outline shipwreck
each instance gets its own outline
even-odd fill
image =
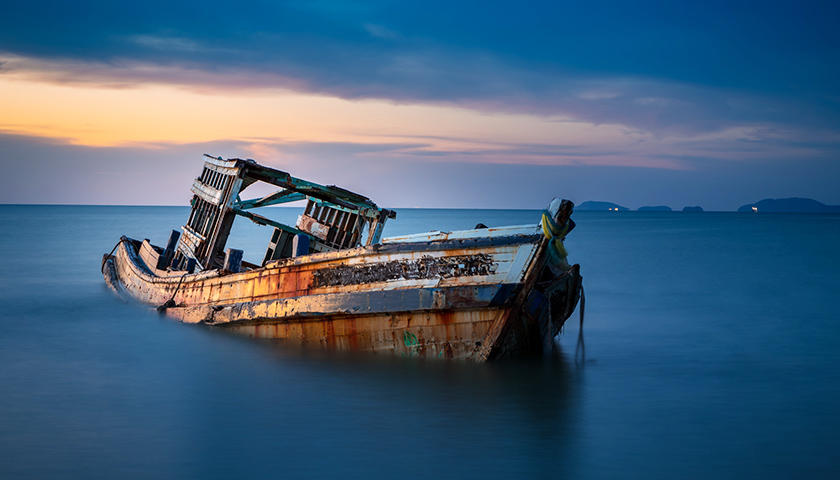
[[[579,264],[569,265],[562,241],[574,226],[571,201],[554,199],[534,225],[488,228],[447,232],[436,231],[382,239],[383,227],[397,213],[377,206],[370,199],[335,186],[319,185],[249,160],[216,158],[205,154],[203,170],[193,183],[190,215],[179,231],[173,230],[165,247],[122,236],[110,254],[103,256],[102,271],[108,286],[183,322],[205,324],[256,337],[272,338],[325,348],[483,361],[554,350],[556,336],[577,306],[583,290]],[[242,251],[225,246],[236,216],[274,229],[261,264],[243,261]],[[305,208],[293,227],[252,212],[254,208],[305,200]],[[257,181],[278,187],[278,191],[258,199],[242,200],[241,193]]]

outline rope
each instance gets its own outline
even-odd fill
[[[185,276],[189,274],[189,272],[185,272],[180,278],[177,286],[170,299],[163,304],[157,307],[157,311],[163,313],[168,308],[176,306],[174,299],[181,286]],[[105,274],[104,273],[104,267],[108,260],[114,253],[121,243],[125,242],[127,239],[126,237],[122,237],[107,256],[103,257],[101,268],[101,273]]]
[[[101,266],[101,273],[105,274],[104,273],[104,267],[107,262],[107,261],[113,254],[120,244],[127,240],[123,235],[108,255],[103,257],[102,263]]]
[[[156,308],[159,313],[164,313],[167,308],[175,307],[176,305],[174,299],[185,277],[190,272],[185,272],[180,278],[175,290],[172,295],[172,297],[161,305]]]
[[[580,291],[580,306],[579,310],[580,314],[580,320],[579,333],[575,353],[575,359],[577,364],[578,359],[578,355],[580,351],[580,356],[581,362],[585,362],[585,348],[583,332],[584,317],[585,305],[585,295],[583,285],[581,282]]]

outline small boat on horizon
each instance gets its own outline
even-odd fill
[[[556,347],[554,339],[577,305],[583,291],[579,265],[569,265],[562,240],[574,227],[571,201],[554,199],[544,211],[539,224],[445,232],[436,231],[381,239],[385,222],[396,217],[396,212],[379,207],[368,198],[335,186],[322,186],[249,160],[205,156],[202,173],[193,183],[190,215],[181,231],[173,230],[165,247],[122,236],[110,254],[103,256],[102,272],[108,286],[183,322],[207,324],[255,337],[271,338],[330,349],[387,352],[425,357],[462,358],[480,361],[551,351]],[[242,261],[243,251],[224,247],[237,215],[274,229],[261,264]],[[256,214],[251,209],[303,200],[307,204],[293,227]],[[280,188],[263,198],[242,200],[239,194],[258,181]]]

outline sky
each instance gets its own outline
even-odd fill
[[[613,202],[632,208],[661,205],[727,211],[766,198],[809,197],[827,204],[840,204],[840,12],[840,2],[478,1],[283,1],[193,2],[148,0],[144,2],[4,0],[0,30],[0,204],[187,205],[190,185],[202,169],[202,155],[249,158],[313,182],[340,186],[362,194],[384,207],[474,208],[542,208],[554,197]]]

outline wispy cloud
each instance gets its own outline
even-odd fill
[[[384,26],[375,24],[367,23],[363,25],[364,29],[374,37],[382,38],[387,39],[397,39],[401,37],[399,33]]]
[[[794,164],[781,158],[766,158],[760,168],[747,162],[722,161],[707,157],[663,156],[662,162],[690,163],[691,169],[668,169],[613,166],[486,163],[479,168],[473,163],[452,158],[443,164],[436,159],[404,156],[395,145],[376,145],[263,142],[236,142],[226,141],[159,146],[156,150],[139,150],[127,147],[90,147],[66,145],[53,139],[0,134],[0,167],[5,173],[0,179],[0,203],[36,203],[186,205],[189,199],[188,186],[199,172],[202,153],[247,159],[257,152],[260,161],[303,178],[325,184],[337,184],[370,197],[380,205],[393,207],[418,206],[433,207],[542,208],[547,200],[559,194],[579,203],[586,200],[609,199],[631,207],[663,203],[675,208],[699,204],[708,210],[730,210],[768,196],[810,196],[827,203],[835,202],[840,163],[823,158],[808,158]],[[816,177],[807,174],[812,171],[820,172]]]

